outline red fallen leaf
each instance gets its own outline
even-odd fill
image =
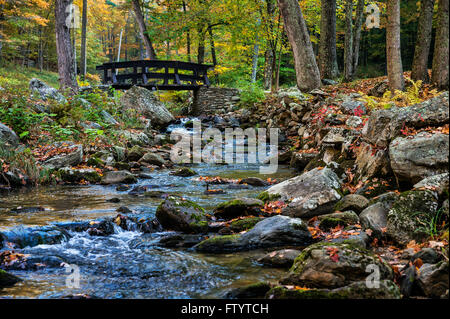
[[[338,262],[339,260],[339,256],[338,254],[339,250],[338,248],[328,247],[326,249],[329,254],[330,258],[333,262]]]
[[[417,268],[415,269],[420,269],[422,267],[423,263],[422,259],[420,258],[418,258],[414,260],[413,265]]]

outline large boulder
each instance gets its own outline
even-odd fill
[[[275,267],[286,268],[290,268],[293,264],[296,258],[300,255],[301,251],[294,249],[282,249],[284,250],[279,250],[268,253],[262,257],[258,259],[258,262],[268,266]]]
[[[132,184],[137,182],[137,178],[133,174],[128,171],[123,170],[121,171],[112,171],[106,172],[103,176],[101,180],[101,183],[105,185],[114,184],[118,184],[122,183],[127,184]]]
[[[369,229],[373,232],[373,236],[380,238],[382,237],[386,231],[387,223],[387,216],[393,204],[397,198],[396,193],[386,193],[388,194],[381,195],[379,199],[363,210],[359,216],[361,224],[364,229]]]
[[[17,248],[32,247],[43,244],[48,244],[48,245],[61,243],[64,239],[65,240],[69,238],[69,234],[64,230],[55,226],[27,227],[20,226],[8,230],[3,232],[0,236],[4,238],[8,242],[15,244]]]
[[[148,152],[147,154],[146,152],[138,162],[141,163],[143,163],[149,165],[153,165],[162,166],[165,164],[165,160],[164,159],[160,154],[153,152]]]
[[[64,168],[60,169],[59,168],[58,173],[59,175],[64,182],[73,183],[77,183],[83,181],[83,180],[92,183],[97,183],[101,181],[101,177],[97,170],[93,169],[74,169],[67,167]]]
[[[372,113],[362,131],[364,139],[369,143],[382,148],[387,147],[394,138],[401,135],[401,131],[404,126],[418,128],[432,126],[439,126],[449,122],[449,110],[448,91],[434,98],[412,106],[399,108],[394,107],[387,110],[383,109]]]
[[[193,202],[180,197],[176,197],[170,196],[158,206],[156,213],[156,217],[163,228],[173,230],[189,233],[195,233],[206,232],[208,229],[208,218],[204,209]]]
[[[57,101],[61,103],[66,103],[67,101],[65,97],[60,93],[59,93],[57,89],[51,87],[39,79],[34,78],[30,80],[29,85],[30,90],[33,96],[42,100],[47,101],[48,99],[52,99]]]
[[[369,203],[369,200],[364,197],[364,196],[356,194],[350,194],[345,196],[336,204],[335,209],[337,211],[345,211],[350,210],[354,211],[359,214],[359,213],[367,207]]]
[[[427,177],[422,180],[414,185],[414,189],[426,189],[430,190],[434,192],[439,196],[443,195],[448,194],[449,186],[449,174],[450,173],[446,172],[444,173]]]
[[[14,147],[18,145],[19,143],[19,139],[15,132],[5,125],[1,123],[0,124],[0,147],[4,145],[9,145]]]
[[[214,210],[214,215],[219,218],[226,219],[231,219],[242,216],[255,215],[260,215],[261,211],[264,206],[264,202],[258,199],[248,198],[239,198],[232,200],[219,204]]]
[[[273,217],[264,219],[258,223],[250,230],[244,234],[220,236],[210,238],[202,242],[195,246],[196,250],[201,252],[220,253],[234,251],[241,251],[262,248],[289,246],[304,246],[312,243],[312,237],[306,225],[301,219],[278,215]]]
[[[75,166],[81,163],[83,159],[83,148],[81,144],[75,144],[71,142],[57,142],[53,144],[53,147],[59,149],[64,149],[65,152],[51,157],[44,162],[43,165],[49,168],[54,169],[59,169],[65,167],[71,166]]]
[[[282,214],[294,217],[311,217],[332,212],[334,206],[342,197],[338,192],[341,185],[340,181],[336,174],[329,168],[316,168],[299,176],[287,180],[271,187],[266,192],[271,196],[279,196],[283,200],[291,202],[283,209]]]
[[[405,137],[398,137],[390,143],[389,150],[390,162],[392,169],[399,180],[407,181],[412,183],[416,183],[426,177],[447,172],[448,172],[449,156],[449,135],[443,134],[431,134],[426,132],[422,132],[411,138]]]
[[[390,170],[388,152],[383,149],[378,149],[368,143],[362,142],[360,146],[357,151],[355,164],[357,168],[356,173],[357,178],[364,182],[374,177],[385,176],[389,174]]]
[[[400,194],[397,200],[393,203],[392,207],[387,216],[387,229],[386,234],[392,238],[398,243],[404,245],[413,240],[422,241],[430,236],[430,226],[438,208],[438,202],[435,196],[432,192],[427,190],[423,191],[408,191]]]
[[[132,146],[137,145],[145,146],[150,144],[150,140],[148,136],[143,132],[132,132],[127,130],[123,130],[118,132],[119,136],[123,138],[127,141],[127,144]]]
[[[364,249],[347,243],[318,243],[305,248],[302,252],[296,259],[287,277],[279,281],[283,284],[290,285],[296,285],[313,288],[335,288],[345,286],[357,281],[365,281],[370,274],[376,268],[380,275],[379,280],[392,280],[394,276],[391,267],[379,257]]]
[[[156,96],[149,90],[138,86],[134,86],[123,95],[120,101],[124,109],[134,109],[140,114],[150,119],[153,126],[156,127],[165,127],[176,119],[173,116],[167,109],[162,102],[158,100]]]

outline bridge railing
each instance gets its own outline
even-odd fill
[[[195,90],[203,86],[210,86],[207,71],[213,67],[212,65],[200,64],[187,62],[177,61],[149,60],[141,60],[139,61],[129,61],[105,63],[95,68],[98,70],[103,70],[103,84],[107,84],[117,89],[127,89],[134,85],[146,87],[153,89],[170,90]]]

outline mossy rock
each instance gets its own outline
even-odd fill
[[[218,236],[206,239],[195,246],[195,249],[202,252],[216,253],[229,252],[235,251],[239,244],[240,235],[236,234],[237,235],[230,235]]]
[[[137,161],[146,153],[146,149],[140,146],[136,145],[129,149],[128,152],[128,156],[127,156],[129,161]]]
[[[226,294],[226,298],[231,299],[244,299],[255,298],[262,299],[271,288],[271,287],[270,283],[266,282],[259,282],[257,283],[256,283],[234,289]]]
[[[438,201],[432,192],[424,190],[426,191],[409,191],[402,193],[394,203],[387,216],[387,235],[394,239],[398,244],[405,245],[412,240],[419,242],[426,240],[431,234],[431,227],[432,221],[437,213],[438,207]]]
[[[365,281],[360,281],[352,283],[346,286],[330,290],[328,289],[288,289],[282,286],[278,286],[273,288],[266,293],[266,298],[275,299],[400,299],[401,297],[400,291],[397,285],[391,280],[383,280],[379,282],[378,287],[368,287]]]
[[[128,170],[128,172],[131,168],[129,163],[123,162],[117,162],[114,164],[114,168],[118,169],[119,170]]]
[[[105,165],[104,161],[97,157],[90,157],[87,162],[87,165],[90,166],[99,168],[103,168]]]
[[[242,216],[256,215],[260,214],[264,206],[264,202],[258,199],[246,198],[240,198],[232,200],[219,204],[214,210],[214,216],[225,219],[231,219]]]
[[[250,217],[231,222],[230,227],[231,230],[236,233],[251,229],[252,228],[259,222],[263,219],[259,217]]]
[[[5,271],[1,269],[0,270],[0,289],[14,286],[16,283],[21,281],[23,280],[14,275],[10,274]]]
[[[75,169],[67,167],[58,170],[57,174],[64,182],[71,183],[78,183],[82,181],[83,180],[93,184],[98,183],[101,181],[101,177],[99,173],[94,169]]]
[[[266,191],[262,192],[257,196],[257,199],[261,200],[265,203],[275,201],[281,198],[281,195],[277,194],[270,194]]]
[[[390,266],[378,256],[359,246],[351,243],[337,243],[321,242],[312,245],[304,249],[300,255],[296,258],[288,276],[281,280],[280,283],[288,285],[297,285],[312,288],[335,288],[345,286],[357,281],[365,280],[369,274],[365,271],[369,265],[374,265],[378,267],[381,279],[393,280],[393,272]]]
[[[334,210],[337,211],[346,211],[350,210],[355,212],[358,214],[368,206],[369,202],[369,200],[364,197],[365,196],[354,194],[350,194],[345,196],[335,205]]]
[[[159,205],[156,211],[156,217],[162,226],[166,229],[174,230],[189,233],[197,233],[206,232],[208,229],[208,219],[205,210],[195,203],[186,199],[179,197],[170,196]]]
[[[359,217],[355,212],[351,211],[346,211],[344,212],[336,212],[336,213],[319,216],[318,219],[320,221],[319,228],[323,230],[327,231],[338,226],[342,226],[344,227],[350,225],[359,224]]]
[[[170,173],[170,175],[182,177],[189,177],[197,175],[197,173],[192,169],[185,167],[178,169]]]

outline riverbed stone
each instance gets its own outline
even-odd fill
[[[426,189],[436,193],[439,197],[440,196],[447,194],[448,197],[449,185],[449,174],[450,173],[446,172],[444,173],[427,177],[422,180],[414,185],[414,189]]]
[[[99,173],[94,169],[75,169],[67,167],[58,170],[58,173],[62,180],[69,183],[77,183],[82,181],[83,180],[92,183],[98,183],[101,181],[101,177]]]
[[[250,198],[239,198],[219,204],[214,210],[214,216],[223,219],[231,219],[242,216],[259,215],[261,211],[264,206],[264,202],[258,199]]]
[[[417,280],[420,287],[425,295],[430,298],[440,298],[448,291],[449,287],[449,262],[441,262],[436,264],[430,264],[426,263],[421,266],[418,272],[418,276]]]
[[[200,243],[194,247],[199,252],[220,253],[234,251],[243,251],[261,248],[279,247],[286,246],[304,246],[313,242],[312,237],[305,223],[300,218],[293,218],[286,216],[279,215],[273,217],[267,218],[258,223],[250,230],[243,234],[220,236],[210,238]]]
[[[190,177],[198,174],[194,171],[194,170],[187,167],[182,167],[184,168],[180,168],[170,173],[170,175],[182,177]]]
[[[411,138],[407,137],[398,137],[390,143],[389,150],[390,164],[394,173],[399,180],[409,182],[413,184],[418,182],[427,177],[448,172],[449,156],[449,135],[439,133],[435,134],[431,134],[427,132],[422,132]]]
[[[148,152],[143,155],[143,156],[138,162],[141,164],[155,165],[159,166],[163,166],[165,163],[165,162],[164,158],[160,155],[156,153],[152,152]]]
[[[247,177],[249,178],[244,178],[239,181],[239,184],[246,184],[252,186],[259,187],[268,186],[269,184],[268,182],[256,177]]]
[[[359,224],[359,218],[357,214],[353,211],[345,211],[343,212],[337,212],[330,214],[322,215],[317,217],[319,222],[319,228],[323,230],[327,231],[338,226],[342,226],[344,227],[350,225]]]
[[[412,240],[419,242],[429,237],[429,231],[427,228],[437,211],[438,207],[438,202],[435,196],[432,192],[426,190],[424,191],[409,191],[402,193],[394,203],[387,216],[387,229],[386,234],[395,240],[399,244],[405,245]]]
[[[259,262],[267,266],[285,268],[290,268],[293,264],[295,259],[300,255],[301,251],[294,249],[284,249],[282,250],[278,250],[268,253],[262,257],[258,259],[258,263]]]
[[[205,210],[201,207],[193,202],[180,197],[169,196],[159,205],[156,211],[156,217],[162,226],[166,229],[185,232],[188,233],[200,233],[208,231],[208,219]]]
[[[297,257],[288,275],[280,281],[284,285],[297,285],[312,288],[333,288],[342,287],[358,281],[366,280],[370,273],[367,269],[374,266],[378,267],[380,276],[380,280],[393,280],[393,272],[390,266],[382,259],[363,248],[346,243],[326,243],[322,242],[310,246],[304,249],[301,254]]]
[[[301,175],[287,180],[271,187],[266,191],[270,195],[276,195],[280,196],[281,200],[289,201],[289,205],[282,210],[282,214],[294,217],[301,217],[303,218],[316,216],[332,212],[334,206],[342,197],[340,193],[341,182],[335,173],[329,168],[316,168]]]
[[[32,247],[43,244],[57,244],[70,237],[66,231],[62,229],[55,226],[30,227],[26,227],[20,226],[21,227],[16,227],[3,232],[3,236],[7,242],[10,242],[14,244],[19,248]]]
[[[0,289],[14,286],[17,283],[23,280],[20,278],[5,271],[1,269],[0,270]]]
[[[101,180],[101,183],[105,185],[116,184],[124,183],[125,184],[133,184],[137,182],[137,178],[133,174],[128,171],[124,170],[120,171],[111,171],[104,173],[104,174]]]

